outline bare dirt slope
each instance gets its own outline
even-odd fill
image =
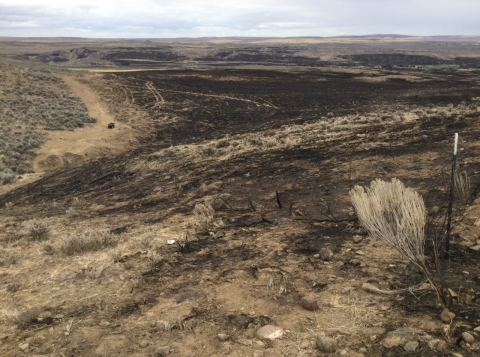
[[[72,76],[62,76],[63,81],[69,86],[73,94],[81,98],[87,107],[90,115],[98,121],[94,124],[90,124],[72,131],[57,131],[49,132],[47,142],[42,146],[33,162],[33,167],[36,172],[55,169],[65,165],[75,165],[83,161],[106,156],[123,151],[130,146],[135,138],[135,133],[128,124],[116,121],[114,116],[111,115],[107,106],[92,89]],[[111,122],[115,122],[116,126],[114,130],[108,130],[107,125]],[[96,78],[88,78],[93,82]]]

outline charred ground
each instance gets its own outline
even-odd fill
[[[478,252],[466,248],[479,233],[474,225],[478,209],[475,204],[460,212],[469,214],[456,224],[458,236],[451,259],[444,264],[453,290],[464,291],[456,305],[456,330],[445,332],[438,318],[439,311],[432,291],[420,296],[405,295],[388,298],[363,291],[361,285],[366,282],[391,290],[422,282],[422,276],[397,254],[371,241],[358,225],[347,195],[353,184],[367,185],[374,179],[396,177],[423,194],[428,209],[436,204],[444,213],[453,133],[461,132],[460,167],[471,175],[473,187],[480,184],[479,103],[471,98],[480,97],[480,74],[473,70],[424,72],[405,68],[392,71],[368,68],[282,68],[272,69],[221,69],[146,71],[85,76],[81,81],[95,90],[122,122],[142,128],[138,147],[118,155],[51,172],[39,180],[0,196],[4,232],[0,235],[3,248],[22,255],[12,266],[1,268],[2,298],[7,311],[20,310],[16,318],[2,320],[0,351],[6,356],[22,355],[17,345],[28,342],[27,353],[80,356],[105,355],[148,356],[160,345],[170,345],[173,355],[247,355],[260,348],[268,356],[316,355],[319,351],[311,345],[313,331],[335,336],[350,356],[404,356],[403,346],[386,350],[379,341],[387,331],[405,325],[421,328],[426,336],[447,340],[450,350],[473,356],[478,345],[467,347],[455,344],[461,333],[478,326],[479,279]],[[90,227],[106,230],[117,240],[117,247],[71,257],[62,255],[59,247],[64,239]],[[215,235],[193,234],[194,205],[209,196],[219,199],[216,216],[224,221],[224,227],[212,229]],[[21,234],[22,222],[34,217],[47,223],[54,233],[48,242],[31,242]],[[274,323],[291,331],[284,340],[264,343],[254,339],[255,327]],[[314,313],[299,307],[300,297],[312,292],[318,295],[322,310]],[[321,247],[330,247],[335,259],[326,263],[314,256]],[[426,338],[412,355],[425,356],[439,355],[428,346]],[[217,333],[229,333],[230,341],[219,342]],[[145,112],[139,120],[123,113]],[[351,241],[354,234],[364,237],[358,244]],[[178,245],[166,245],[166,239],[177,239]]]

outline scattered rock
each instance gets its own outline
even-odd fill
[[[217,335],[220,341],[225,341],[229,339],[229,335],[222,333],[221,333]]]
[[[264,356],[264,352],[259,350],[257,350],[253,352],[253,357],[262,357]]]
[[[29,350],[28,349],[30,345],[29,344],[29,343],[23,343],[19,345],[19,348],[23,351]]]
[[[222,346],[221,350],[220,348],[220,353],[224,355],[226,355],[230,354],[231,350],[230,346],[226,345],[224,346]]]
[[[162,347],[158,347],[155,351],[155,355],[158,356],[164,357],[168,355],[170,352],[170,347],[168,346],[160,346]]]
[[[403,327],[396,330],[389,332],[382,342],[382,345],[387,348],[390,348],[398,346],[403,345],[410,341],[417,341],[420,331],[413,328]]]
[[[438,214],[439,212],[439,208],[438,206],[434,206],[432,207],[431,207],[428,213],[430,216],[434,216]]]
[[[150,344],[148,340],[143,340],[141,341],[140,341],[139,345],[141,348],[145,348],[149,346],[149,344]]]
[[[332,353],[336,351],[337,349],[337,344],[335,339],[321,335],[317,335],[316,342],[318,348],[323,352],[328,353]]]
[[[469,249],[476,251],[480,251],[480,244],[476,244],[478,245],[470,246]]]
[[[285,332],[282,328],[276,326],[270,325],[266,325],[257,330],[256,334],[257,338],[262,339],[275,340],[283,337]]]
[[[404,346],[404,350],[409,352],[413,352],[414,351],[418,348],[419,344],[419,342],[417,341],[408,341]]]
[[[347,330],[349,329],[344,328],[340,327],[342,328],[338,328],[337,331],[340,334],[348,336],[351,335],[351,331]]]
[[[353,238],[354,243],[358,243],[362,241],[363,239],[363,237],[359,235],[355,235]]]
[[[360,266],[361,265],[361,261],[358,259],[350,259],[349,263],[352,265],[356,266]]]
[[[355,290],[355,288],[350,286],[348,287],[344,287],[341,292],[342,294],[346,294],[350,293],[350,292]]]
[[[474,342],[475,340],[474,336],[467,332],[463,332],[462,334],[462,338],[465,342],[470,344]]]
[[[303,349],[307,349],[310,348],[310,341],[308,340],[304,340],[300,343],[300,347]]]
[[[319,253],[320,254],[320,258],[325,261],[330,261],[332,258],[334,254],[329,248],[322,248]]]
[[[441,314],[440,316],[441,320],[445,323],[450,324],[453,319],[454,319],[455,315],[455,314],[449,311],[448,309],[444,309]]]
[[[305,296],[301,299],[301,303],[302,307],[308,310],[313,311],[319,310],[319,307],[316,296],[312,294],[311,295],[307,295]]]

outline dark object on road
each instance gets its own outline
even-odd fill
[[[109,123],[108,125],[108,129],[114,129],[115,127],[115,123]]]

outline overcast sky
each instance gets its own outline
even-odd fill
[[[480,35],[480,0],[282,0],[132,0],[128,1],[114,0],[0,0],[0,36],[59,36],[121,38],[152,38],[226,36],[329,36],[383,34],[430,35]]]

